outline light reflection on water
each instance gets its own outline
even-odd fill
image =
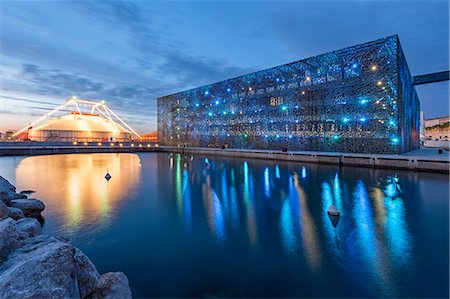
[[[403,193],[393,195],[387,177],[393,175],[392,171],[257,160],[162,154],[105,154],[48,156],[24,158],[16,167],[16,181],[19,189],[37,189],[36,196],[46,201],[46,230],[75,238],[75,243],[88,253],[102,272],[123,270],[129,278],[136,297],[201,297],[207,295],[231,297],[247,296],[266,297],[333,297],[410,296],[427,297],[448,295],[448,216],[448,176],[422,173],[398,172]],[[327,213],[330,204],[335,204],[342,214],[335,228]],[[107,167],[113,178],[108,183],[103,177]],[[97,240],[91,244],[82,237],[87,234]],[[433,194],[433,201],[424,195]],[[443,232],[437,235],[429,232]]]
[[[123,200],[140,182],[140,163],[139,156],[131,154],[119,154],[115,155],[105,154],[88,155],[82,154],[64,155],[29,157],[23,159],[16,168],[16,178],[18,190],[30,189],[38,191],[33,196],[44,199],[46,207],[44,215],[57,215],[62,221],[60,225],[60,233],[72,235],[83,227],[89,224],[99,227],[108,225],[115,207],[119,201]],[[108,181],[104,178],[107,171],[112,175],[112,179]]]

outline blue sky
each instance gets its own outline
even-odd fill
[[[1,56],[0,65],[1,86],[0,105],[0,131],[20,128],[73,95],[83,98],[106,100],[110,108],[124,118],[140,133],[150,132],[156,129],[156,97],[221,80],[394,34],[399,35],[412,75],[449,70],[449,1],[396,1],[198,1],[135,2],[65,1],[0,1]],[[449,109],[449,81],[416,87],[426,117],[446,115]]]

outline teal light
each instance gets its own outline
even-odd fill
[[[214,113],[210,112],[209,111],[208,116],[212,116],[213,114]]]
[[[339,139],[339,136],[338,135],[334,135],[334,139],[337,140]]]
[[[398,144],[399,142],[399,138],[395,137],[394,136],[391,140],[393,144]]]
[[[282,111],[288,110],[287,109],[287,107],[286,106],[282,106]]]

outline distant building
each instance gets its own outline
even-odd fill
[[[159,141],[157,139],[157,131],[153,131],[153,132],[146,134],[141,134],[141,136],[143,141],[155,142]]]
[[[450,116],[444,116],[442,117],[433,118],[427,119],[425,121],[425,128],[428,128],[445,124],[450,122]]]
[[[197,88],[158,98],[158,142],[163,145],[175,146],[222,147],[252,149],[301,150],[371,153],[403,153],[419,147],[420,124],[419,101],[412,83],[412,79],[397,34],[374,41],[354,46]]]
[[[93,142],[126,141],[130,141],[133,134],[119,124],[95,114],[73,112],[69,114],[61,117],[54,118],[42,125],[31,129],[28,132],[28,139],[34,141],[49,142],[47,141],[67,142],[71,142],[75,141],[80,142]]]
[[[72,97],[71,99],[67,99],[65,103],[59,106],[34,122],[13,134],[14,138],[42,142],[92,142],[131,141],[133,136],[142,139],[134,130],[111,110],[107,106],[104,101],[98,102],[83,100]],[[84,112],[81,110],[88,108],[90,112]],[[65,113],[56,117],[57,113]],[[44,119],[49,119],[44,123],[42,123]]]
[[[425,136],[426,140],[431,141],[450,141],[450,116],[445,116],[443,117],[434,118],[425,120]],[[427,145],[436,144],[428,142]]]

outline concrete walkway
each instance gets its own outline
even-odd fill
[[[432,148],[424,148],[401,155],[347,153],[329,152],[301,151],[290,151],[286,152],[274,150],[231,149],[203,148],[190,148],[170,147],[160,146],[158,150],[166,152],[177,152],[187,154],[216,155],[237,158],[251,158],[314,163],[331,164],[380,168],[397,169],[449,173],[450,171],[450,153],[445,151],[441,154],[438,153],[438,149]]]

